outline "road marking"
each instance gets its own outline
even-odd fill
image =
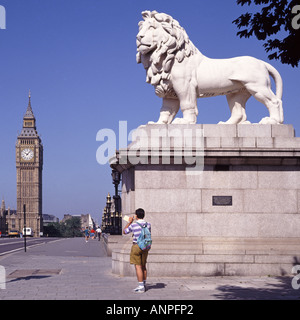
[[[24,239],[22,240],[17,239],[20,241],[15,241],[11,242],[1,243],[0,246],[2,246],[16,244],[24,242]],[[26,242],[36,241],[40,241],[41,240],[44,241],[44,239],[40,239],[40,240],[38,238],[34,239],[31,238],[31,239],[26,238]]]
[[[1,253],[0,252],[0,256],[2,256],[6,254],[12,253],[17,251],[24,250],[24,248],[22,247],[20,248],[19,248],[12,250]]]
[[[33,244],[26,247],[29,248],[33,248],[33,247],[48,243],[52,243],[63,240],[64,238],[60,239],[57,239],[52,241],[46,242],[45,243],[44,239],[35,239],[36,240],[42,240],[43,242],[35,244]],[[13,253],[17,251],[24,250],[24,246],[22,246],[22,247],[8,251],[7,251],[0,253],[0,257],[1,256],[8,254]],[[30,240],[34,241],[35,240],[33,239]]]

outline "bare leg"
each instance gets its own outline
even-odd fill
[[[135,265],[136,270],[136,274],[138,282],[144,282],[142,281],[146,280],[147,276],[147,271],[146,266],[139,265]]]
[[[147,279],[147,271],[146,266],[142,266],[143,276],[143,280],[146,281]]]

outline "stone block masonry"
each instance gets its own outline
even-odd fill
[[[186,173],[187,163],[176,164],[171,158],[170,164],[151,163],[151,149],[143,150],[149,160],[146,164],[118,164],[118,159],[127,156],[134,148],[134,141],[129,150],[119,150],[112,167],[122,172],[123,178],[122,200],[123,214],[132,214],[137,207],[145,208],[147,220],[152,223],[152,233],[155,240],[149,260],[149,269],[156,275],[164,275],[166,271],[177,276],[192,275],[241,275],[282,274],[292,268],[294,260],[299,262],[300,224],[300,138],[295,137],[293,125],[204,125],[162,125],[168,132],[174,128],[179,129],[203,130],[203,147],[204,168],[199,174],[190,175]],[[126,260],[122,255],[128,255],[127,246],[113,249],[113,270],[117,273],[127,273]],[[156,150],[156,155],[163,151],[165,142],[160,141]],[[152,128],[159,129],[159,125],[143,128],[150,136]],[[213,201],[217,197],[228,200],[220,205]],[[174,156],[176,147],[171,143],[170,154]],[[190,149],[195,153],[200,146],[193,144]]]

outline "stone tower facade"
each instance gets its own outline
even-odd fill
[[[29,100],[27,109],[23,119],[23,125],[21,133],[18,136],[16,144],[16,157],[17,179],[17,219],[18,229],[22,232],[24,225],[24,204],[26,209],[26,227],[31,228],[34,234],[34,237],[39,237],[43,231],[42,210],[42,180],[43,158],[43,145],[36,129],[36,120],[31,107],[31,96],[29,92]]]

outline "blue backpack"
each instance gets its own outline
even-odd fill
[[[137,222],[136,222],[141,228],[141,235],[140,233],[138,240],[137,238],[137,243],[140,249],[144,251],[145,250],[150,250],[152,242],[151,235],[151,234],[148,228],[147,227],[147,223],[146,223],[143,225],[142,225]]]

